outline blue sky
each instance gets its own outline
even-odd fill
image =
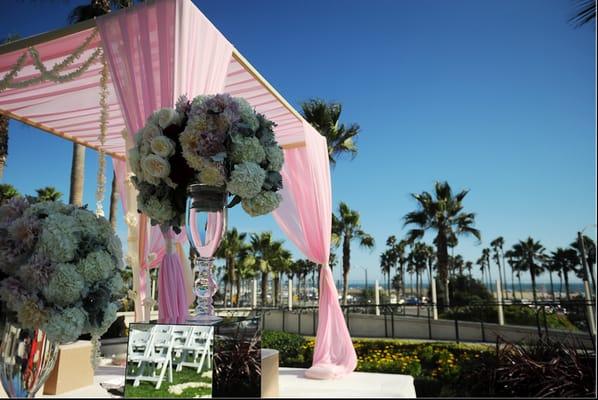
[[[238,1],[195,0],[199,8],[293,105],[314,96],[343,103],[343,122],[360,124],[359,154],[353,161],[341,160],[332,173],[334,206],[342,200],[361,213],[363,228],[377,239],[377,247],[371,252],[353,248],[351,280],[363,279],[364,272],[356,266],[368,267],[369,279],[380,278],[378,259],[388,235],[403,236],[401,217],[416,206],[409,193],[432,189],[435,180],[448,180],[455,190],[470,188],[464,208],[477,214],[476,225],[483,233],[482,244],[464,237],[455,251],[473,262],[493,238],[502,234],[508,246],[531,235],[549,249],[570,244],[578,230],[596,222],[595,83],[595,24],[576,29],[568,21],[574,11],[572,0],[416,1],[383,0],[363,1],[320,0],[294,1]],[[12,121],[9,159],[4,179],[26,194],[41,186],[55,185],[67,198],[72,144]],[[12,32],[27,36],[66,26],[69,9],[86,1],[48,0],[21,0],[4,9],[0,19],[0,38]],[[230,212],[230,225],[247,232],[270,230],[281,239],[282,235],[271,217],[249,218],[238,208]],[[85,201],[93,207],[97,164],[96,153],[88,149],[86,161]],[[585,231],[595,239],[595,227]],[[121,220],[118,232],[125,233]]]

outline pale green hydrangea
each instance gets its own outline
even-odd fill
[[[109,303],[106,309],[104,309],[104,314],[100,326],[91,328],[91,334],[100,336],[106,332],[111,325],[117,318],[118,305],[115,303]]]
[[[233,98],[238,105],[241,116],[242,121],[248,125],[253,131],[257,130],[259,126],[259,122],[255,115],[255,111],[251,106],[245,99],[241,98]]]
[[[85,288],[85,283],[84,279],[76,270],[75,265],[71,264],[62,263],[57,265],[55,270],[50,277],[47,285],[43,289],[44,296],[51,302],[63,307],[77,302],[80,298],[82,293]]]
[[[26,300],[17,311],[17,316],[20,323],[23,327],[28,328],[38,328],[46,323],[48,319],[48,312],[42,308],[38,302],[31,300]]]
[[[109,280],[108,283],[108,289],[110,290],[114,297],[118,298],[125,295],[124,290],[125,292],[125,284],[121,276],[117,271]]]
[[[75,341],[81,334],[87,319],[87,314],[81,308],[72,307],[51,314],[45,327],[45,331],[49,340],[61,343],[67,343]]]
[[[237,195],[244,199],[254,197],[260,192],[266,176],[266,171],[257,164],[252,162],[246,162],[235,165],[234,169],[231,174],[227,189],[231,193]]]
[[[198,175],[199,182],[212,186],[220,186],[224,185],[225,181],[225,177],[218,166],[214,163],[206,163],[204,168],[203,168]]]
[[[264,161],[266,154],[259,140],[255,137],[247,137],[240,135],[234,135],[232,138],[232,145],[230,157],[234,163],[253,162],[259,164]]]
[[[284,161],[284,154],[281,148],[277,146],[269,146],[265,148],[265,153],[269,164],[268,167],[269,170],[279,172],[282,168]]]
[[[254,216],[264,215],[273,211],[278,207],[282,199],[281,195],[277,193],[269,191],[264,191],[252,198],[242,200],[242,207],[249,215]]]
[[[77,235],[79,231],[77,221],[71,216],[55,213],[48,216],[43,223],[43,229],[37,244],[37,250],[46,256],[50,260],[57,263],[68,262],[74,259],[79,243]]]
[[[176,214],[169,201],[161,201],[154,197],[147,198],[149,199],[144,199],[138,204],[139,210],[147,215],[152,219],[161,223],[164,223],[174,218]]]
[[[77,264],[77,270],[85,280],[86,283],[91,284],[108,278],[115,267],[113,259],[108,252],[102,250],[96,251],[89,254]]]

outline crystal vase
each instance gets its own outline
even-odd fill
[[[58,355],[59,344],[49,341],[42,330],[34,329],[20,328],[10,323],[5,323],[0,346],[0,379],[5,392],[10,398],[30,398],[35,397],[36,392],[43,386],[54,366]]]
[[[200,184],[189,185],[186,213],[186,227],[188,240],[198,256],[194,260],[193,270],[194,274],[194,292],[196,300],[195,316],[190,318],[189,322],[204,324],[211,324],[217,322],[222,319],[214,314],[212,298],[217,289],[217,285],[212,276],[212,270],[214,258],[214,254],[218,248],[223,237],[226,227],[226,190],[222,187],[217,187]]]

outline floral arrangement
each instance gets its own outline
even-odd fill
[[[151,218],[153,224],[172,226],[176,230],[184,224],[186,189],[190,184],[199,183],[215,187],[221,187],[233,197],[227,207],[241,203],[244,210],[252,216],[267,214],[278,207],[282,198],[277,192],[282,186],[281,170],[284,160],[282,149],[277,143],[273,131],[274,123],[252,109],[243,98],[234,98],[227,94],[199,96],[190,101],[184,96],[179,99],[175,109],[166,108],[153,112],[146,124],[135,136],[135,145],[129,152],[129,162],[134,175],[132,181],[138,190],[138,209]]]
[[[62,343],[75,341],[80,335],[89,333],[97,345],[97,340],[115,320],[120,298],[124,296],[124,284],[118,269],[123,269],[121,244],[108,221],[83,208],[56,202],[37,202],[21,197],[15,197],[0,205],[0,307],[9,322],[21,327],[41,329],[45,331],[49,340]]]

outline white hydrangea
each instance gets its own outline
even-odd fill
[[[48,283],[43,289],[44,296],[50,301],[60,306],[67,306],[76,302],[80,299],[82,292],[85,288],[85,283],[84,279],[76,270],[73,264],[62,263],[57,265],[55,270],[50,277]]]
[[[83,259],[78,262],[76,267],[78,271],[88,284],[90,284],[108,279],[110,277],[111,273],[115,267],[113,259],[108,252],[101,250],[90,253]]]
[[[55,263],[68,262],[74,259],[79,244],[78,235],[79,231],[77,221],[71,216],[57,213],[53,213],[46,218],[43,223],[43,229],[37,244],[37,251],[45,255],[50,260]]]

